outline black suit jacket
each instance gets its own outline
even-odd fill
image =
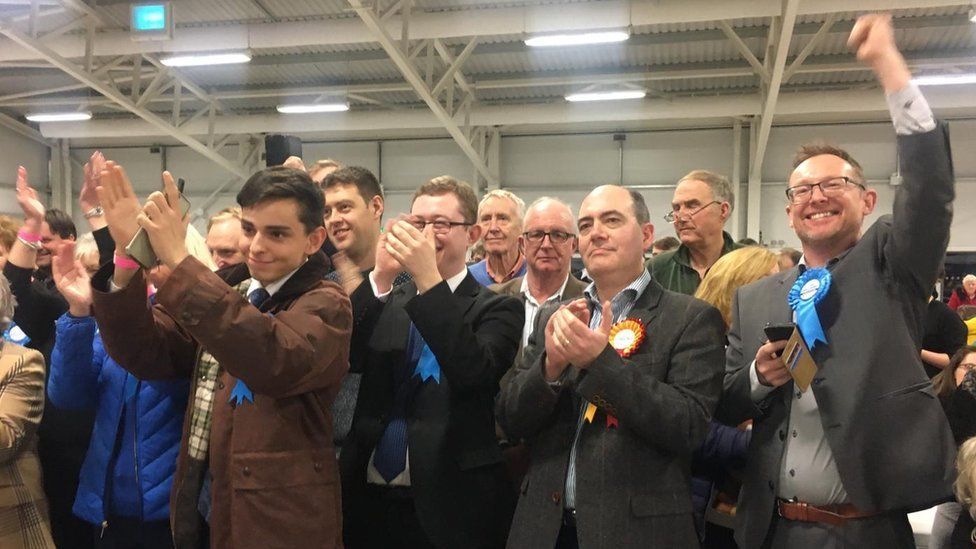
[[[351,298],[361,305],[358,329],[369,329],[363,324],[375,319],[367,347],[356,352],[365,352],[362,381],[351,432],[341,454],[349,542],[354,545],[364,528],[376,527],[358,521],[364,505],[371,505],[364,475],[371,455],[389,420],[395,392],[393,370],[404,361],[410,324],[414,323],[441,366],[441,381],[410,379],[412,395],[406,412],[411,485],[417,516],[429,539],[439,547],[495,547],[503,545],[513,510],[512,489],[507,480],[495,436],[493,412],[499,381],[514,359],[518,347],[524,315],[523,307],[515,298],[493,294],[468,274],[452,295],[446,280],[419,296],[413,281],[394,288],[385,305],[374,297],[369,281],[364,281]]]
[[[691,513],[690,466],[692,452],[700,445],[721,390],[724,325],[718,310],[692,297],[665,290],[653,279],[627,316],[644,322],[648,333],[646,342],[630,358],[621,358],[609,345],[587,370],[572,370],[560,391],[549,387],[543,375],[545,324],[558,307],[552,304],[543,309],[513,380],[501,390],[496,416],[503,429],[512,436],[526,439],[532,456],[529,471],[523,483],[507,546],[514,548],[554,547],[559,531],[564,508],[563,495],[569,458],[580,414],[582,398],[600,407],[592,423],[584,424],[577,448],[576,475],[576,505],[580,547],[593,548],[699,547]],[[606,412],[618,417],[618,427],[607,428]]]
[[[830,291],[817,308],[829,345],[818,345],[812,353],[820,368],[812,383],[826,436],[845,488],[855,506],[864,511],[913,511],[949,498],[954,472],[955,446],[944,415],[921,363],[920,348],[927,302],[947,246],[954,194],[953,176],[947,129],[943,125],[928,133],[897,137],[904,183],[896,192],[893,215],[880,217],[855,246],[827,264],[833,276]],[[755,420],[737,516],[736,538],[740,547],[759,547],[766,535],[773,512],[792,399],[793,381],[775,390],[759,403],[752,402],[749,371],[757,350],[764,340],[763,327],[768,323],[788,322],[793,317],[786,298],[799,270],[795,268],[739,289],[734,298],[725,379],[725,392],[717,413],[718,419],[733,425],[750,418]]]

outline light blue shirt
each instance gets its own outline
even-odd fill
[[[643,270],[641,275],[619,293],[611,299],[611,308],[614,323],[625,317],[630,311],[640,295],[645,291],[652,279],[649,271]],[[575,509],[576,471],[576,459],[578,443],[585,422],[584,413],[587,403],[585,399],[581,404],[576,432],[571,450],[565,486],[565,495],[564,500],[566,509]],[[595,329],[600,323],[602,319],[602,302],[597,294],[595,283],[591,283],[584,291],[584,295],[590,304],[592,309],[590,324],[590,329]]]

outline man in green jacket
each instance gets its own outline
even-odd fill
[[[723,228],[732,213],[734,205],[734,195],[729,179],[719,174],[704,170],[694,170],[679,180],[671,203],[672,209],[664,218],[674,224],[675,231],[682,244],[675,250],[660,254],[647,261],[647,265],[656,281],[669,290],[684,294],[693,295],[709,269],[721,256],[740,247]]]

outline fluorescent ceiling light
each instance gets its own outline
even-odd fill
[[[58,113],[54,112],[46,113],[30,113],[26,114],[26,119],[33,122],[57,122],[80,121],[86,121],[92,119],[92,113],[86,111],[82,112],[64,112]]]
[[[251,59],[251,54],[244,52],[236,52],[234,53],[200,54],[172,56],[161,59],[160,62],[165,65],[171,67],[187,67],[217,65],[248,63]]]
[[[620,42],[627,40],[629,37],[629,33],[622,31],[611,31],[609,32],[598,32],[574,34],[567,34],[536,36],[525,40],[525,44],[529,46],[538,47],[569,46],[591,44],[600,44]]]
[[[640,90],[627,90],[623,91],[597,92],[571,94],[564,97],[566,100],[572,102],[602,101],[609,100],[640,99],[646,97],[646,91]]]
[[[281,105],[277,105],[277,112],[285,114],[300,114],[315,113],[338,112],[348,111],[350,107],[348,103],[322,103],[318,104],[303,104]]]
[[[944,74],[942,75],[933,75],[921,76],[913,78],[913,82],[919,86],[951,85],[956,84],[971,84],[976,83],[976,74]]]
[[[969,13],[969,20],[974,23],[976,23],[976,8],[970,8]]]

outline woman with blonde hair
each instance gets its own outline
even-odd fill
[[[976,437],[971,437],[961,445],[957,455],[957,467],[958,475],[954,485],[955,493],[957,500],[965,512],[960,514],[951,536],[950,545],[951,549],[971,549],[976,548],[976,523],[973,518],[976,514]]]
[[[778,255],[761,246],[749,246],[731,252],[722,256],[708,271],[695,293],[695,297],[711,304],[720,311],[728,329],[731,323],[731,308],[733,296],[737,289],[779,271]]]

